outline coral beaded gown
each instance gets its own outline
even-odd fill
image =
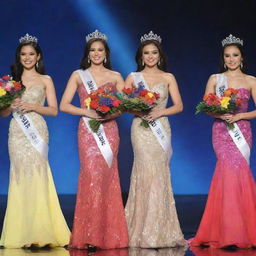
[[[220,248],[232,245],[242,248],[256,247],[256,188],[254,179],[248,163],[233,141],[227,130],[226,125],[221,119],[215,119],[213,127],[213,145],[217,158],[216,167],[211,185],[205,210],[198,230],[196,236],[192,239],[191,246],[208,245],[215,248]],[[249,120],[240,120],[237,123],[245,138],[251,149],[252,143],[252,135]],[[250,96],[250,92],[244,88],[238,88],[238,95],[243,100],[238,112],[246,112]]]
[[[109,168],[99,149],[93,136],[87,128],[82,118],[79,123],[78,136],[78,142],[80,161],[80,172],[74,221],[70,244],[70,248],[76,248],[80,249],[87,248],[89,243],[90,244],[103,249],[118,248],[128,247],[128,232],[125,218],[118,173],[117,160],[119,141],[118,129],[115,121],[111,120],[103,123],[106,136],[109,142],[114,155],[113,159],[112,166]],[[80,84],[78,88],[78,93],[80,98],[81,106],[85,108],[84,100],[88,95],[84,85]],[[115,86],[109,83],[102,86]]]
[[[181,231],[175,205],[170,179],[169,158],[157,140],[150,128],[145,128],[140,125],[142,119],[135,117],[132,124],[131,136],[134,154],[134,160],[131,178],[131,182],[128,200],[125,208],[129,234],[129,247],[152,248],[183,246],[186,244]],[[168,85],[163,83],[153,85],[152,91],[159,93],[160,97],[156,108],[165,108],[168,100]],[[170,141],[171,138],[171,132],[168,118],[162,117],[159,119],[165,130]]]
[[[70,233],[60,207],[52,177],[51,171],[48,162],[32,145],[17,122],[13,117],[10,124],[9,133],[10,174],[10,181],[8,195],[8,201],[1,238],[0,245],[9,248],[18,248],[31,246],[32,244],[41,247],[46,245],[55,246],[64,246],[68,244],[70,237]],[[27,102],[43,105],[45,98],[45,90],[43,86],[39,85],[35,85],[26,89],[21,98]],[[42,116],[34,112],[25,114],[30,118],[43,140],[48,144],[48,131],[46,123]]]

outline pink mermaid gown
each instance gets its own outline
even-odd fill
[[[70,244],[70,248],[85,249],[90,244],[103,249],[118,248],[123,248],[128,246],[128,234],[121,194],[118,172],[117,162],[117,158],[119,142],[119,138],[117,125],[114,120],[104,122],[104,129],[114,155],[112,166],[113,167],[109,168],[98,147],[92,135],[87,128],[83,120],[80,119],[78,134],[78,142],[80,161],[80,165],[81,163],[76,205],[73,228]],[[84,101],[88,94],[82,84],[78,87],[78,93],[80,98],[81,106],[85,108]],[[102,86],[115,86],[109,83]]]
[[[196,236],[192,239],[191,244],[193,246],[207,245],[214,248],[221,248],[232,245],[242,248],[256,247],[256,191],[255,182],[248,164],[246,160],[236,146],[228,133],[225,122],[217,118],[214,123],[213,128],[213,145],[217,158],[216,168],[211,185],[205,210],[198,230]],[[249,120],[240,120],[237,123],[245,138],[251,149],[252,143],[252,135]],[[238,112],[246,112],[248,107],[248,103],[250,96],[250,92],[244,88],[239,88],[239,96],[243,100]]]

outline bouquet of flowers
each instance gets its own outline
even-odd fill
[[[137,87],[139,88],[125,88],[122,93],[117,93],[117,97],[121,100],[122,104],[121,105],[122,110],[128,112],[142,112],[146,114],[155,106],[157,105],[157,99],[159,98],[159,94],[155,92],[152,92],[146,89],[145,89],[141,86]],[[149,127],[148,122],[144,120],[142,120],[141,125],[146,128]]]
[[[2,109],[6,108],[11,105],[11,104],[15,98],[19,97],[24,92],[25,88],[25,87],[22,83],[14,81],[9,75],[7,75],[0,78],[0,109]]]
[[[96,111],[100,116],[104,117],[108,114],[113,114],[117,112],[117,111],[121,109],[120,106],[121,102],[116,96],[117,91],[111,86],[104,86],[104,88],[99,88],[96,90],[90,93],[89,95],[85,100],[85,104],[88,109],[92,109]],[[101,121],[94,119],[89,120],[90,128],[91,128],[93,132],[97,132],[101,123]]]
[[[203,112],[204,113],[223,114],[230,113],[234,113],[238,108],[241,104],[241,100],[238,96],[238,90],[231,88],[229,88],[224,91],[223,96],[219,97],[216,95],[212,93],[209,94],[204,96],[203,101],[200,102],[196,107],[196,114]],[[228,128],[232,129],[235,125],[228,123],[226,123],[228,127]]]

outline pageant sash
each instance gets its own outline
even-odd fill
[[[109,168],[111,167],[113,159],[113,153],[111,149],[110,144],[105,134],[104,128],[102,124],[100,125],[98,130],[96,133],[92,131],[90,127],[89,122],[91,119],[87,117],[83,117],[83,120],[88,129],[94,138],[98,147],[106,162]],[[79,75],[88,94],[89,93],[90,93],[98,88],[97,85],[88,69],[86,70],[81,70],[81,69],[77,71]]]
[[[155,120],[148,122],[151,129],[154,135],[161,146],[168,156],[170,156],[172,152],[170,141],[164,129],[164,128],[159,120]],[[140,86],[148,90],[150,90],[143,76],[140,72],[133,72],[132,74],[134,82],[137,88]]]
[[[13,114],[13,116],[28,139],[34,148],[47,160],[48,158],[48,145],[43,139],[36,128],[33,124],[32,120],[25,114],[19,114],[18,112],[14,111]]]
[[[237,124],[238,123],[232,123],[234,124],[234,128],[232,129],[227,128],[230,136],[237,147],[246,160],[249,165],[250,159],[250,148],[247,142],[244,137],[242,132]],[[228,89],[227,78],[224,74],[217,74],[216,95],[219,97],[221,97],[226,89]]]

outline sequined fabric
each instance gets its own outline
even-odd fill
[[[223,120],[215,119],[213,126],[213,136],[212,140],[217,159],[216,167],[210,189],[206,207],[199,228],[195,237],[190,244],[193,246],[198,246],[202,244],[208,245],[214,248],[220,248],[231,245],[235,245],[241,248],[248,248],[256,245],[256,189],[254,180],[249,165],[234,143],[227,130],[226,125]],[[252,136],[249,120],[240,120],[237,123],[245,138],[249,146],[252,147]],[[248,102],[250,96],[250,92],[244,88],[239,88],[239,95],[242,100],[242,104],[238,112],[247,112]]]
[[[20,171],[26,171],[26,176],[29,177],[31,182],[34,170],[30,168],[32,162],[37,172],[41,172],[41,175],[46,175],[45,169],[47,168],[47,162],[44,158],[30,143],[14,118],[12,118],[10,123],[9,134],[9,150],[11,165],[10,174],[14,180],[19,183],[19,178],[21,174]],[[26,90],[22,96],[22,100],[29,103],[33,103],[43,105],[45,100],[45,91],[42,85],[34,85]],[[47,144],[49,138],[47,126],[44,118],[40,115],[34,112],[26,113],[30,119],[42,138]],[[21,165],[24,168],[20,168]]]
[[[114,155],[113,162],[111,168],[108,167],[92,135],[85,125],[82,118],[79,123],[78,134],[78,142],[80,161],[80,165],[81,163],[74,222],[72,234],[71,238],[70,247],[80,249],[87,248],[88,243],[103,249],[116,248],[128,247],[128,234],[121,194],[117,164],[117,157],[119,142],[119,138],[117,125],[114,120],[104,122],[104,129]],[[83,85],[79,85],[78,91],[82,108],[85,107],[84,103],[87,93]],[[109,83],[102,86],[114,86]]]
[[[131,248],[129,250],[129,256],[185,256],[186,247],[176,247],[174,248],[162,248],[157,250],[153,249]]]
[[[134,160],[131,178],[131,182],[128,200],[125,210],[129,234],[129,247],[152,248],[182,246],[186,244],[181,231],[176,211],[170,179],[169,161],[167,155],[163,150],[150,128],[145,128],[140,126],[141,118],[134,118],[132,126],[131,136],[134,154]],[[161,94],[157,108],[165,108],[168,100],[168,86],[162,83],[154,86],[152,90]],[[162,117],[159,119],[171,140],[171,133],[168,118]]]
[[[10,180],[8,196],[8,201],[0,243],[0,245],[9,248],[15,248],[28,247],[33,244],[40,247],[47,245],[54,246],[63,246],[68,244],[70,236],[70,232],[67,226],[63,215],[61,211],[57,195],[48,162],[31,144],[14,118],[10,122],[9,136],[10,172]],[[45,90],[43,86],[35,85],[26,90],[22,96],[22,99],[27,102],[43,105],[45,98]],[[32,121],[39,133],[46,143],[48,143],[48,130],[45,122],[42,116],[34,112],[26,113]]]

